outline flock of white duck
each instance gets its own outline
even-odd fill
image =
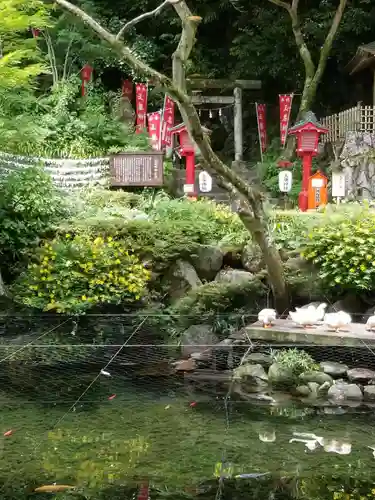
[[[306,328],[313,328],[319,325],[324,325],[328,330],[338,332],[348,327],[352,321],[351,315],[343,311],[339,311],[330,313],[325,312],[327,305],[326,303],[322,303],[317,306],[311,305],[300,308],[295,308],[295,311],[290,311],[289,317],[296,326]],[[264,328],[271,328],[277,319],[277,312],[273,309],[262,309],[258,315],[258,321],[262,323]],[[369,317],[366,324],[366,328],[369,332],[375,330],[375,315]]]

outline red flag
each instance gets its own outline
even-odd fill
[[[162,145],[165,145],[169,148],[172,144],[172,134],[170,130],[174,124],[174,118],[175,104],[173,100],[167,95],[165,95],[164,105],[163,109],[162,130],[162,134],[161,139]]]
[[[279,95],[280,119],[280,138],[282,146],[284,147],[286,142],[287,135],[293,98],[293,94],[286,95]]]
[[[266,121],[266,105],[264,104],[260,104],[256,103],[256,110],[258,126],[258,131],[261,151],[262,153],[266,150],[267,146],[267,142]]]
[[[148,114],[148,130],[152,149],[159,151],[161,150],[161,111]]]
[[[124,80],[122,84],[122,95],[123,97],[127,97],[130,101],[132,99],[133,91],[133,84],[131,80]]]
[[[85,96],[86,90],[86,84],[91,80],[93,69],[90,65],[87,64],[83,66],[83,67],[81,70],[82,90],[82,96]]]
[[[144,83],[138,83],[135,85],[136,91],[136,133],[140,133],[144,129],[146,128],[147,100],[148,90],[148,86]]]

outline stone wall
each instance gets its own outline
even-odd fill
[[[26,168],[38,165],[42,166],[51,176],[56,186],[60,188],[69,190],[76,189],[91,185],[107,185],[109,176],[109,157],[74,160],[72,159],[51,159],[32,157],[26,157],[0,152],[0,172],[5,173],[20,168]]]
[[[351,199],[375,199],[375,134],[364,132],[348,132],[345,141],[343,148],[340,155],[340,165],[345,175],[346,189],[346,198]]]

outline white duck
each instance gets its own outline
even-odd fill
[[[347,313],[343,311],[338,312],[325,314],[323,322],[328,328],[329,330],[333,330],[337,332],[350,324],[351,324],[352,320],[351,316]]]
[[[262,309],[258,314],[258,321],[263,323],[263,328],[268,328],[272,327],[273,324],[276,319],[277,314],[275,310],[273,309]]]
[[[323,321],[325,313],[325,308],[326,310],[327,304],[325,303],[321,303],[316,307],[313,305],[309,305],[308,307],[298,308],[296,306],[295,310],[296,312],[308,310],[312,313],[310,314],[315,314],[316,323]]]
[[[304,327],[304,328],[313,327],[317,320],[316,308],[314,306],[310,306],[307,308],[296,308],[296,310],[289,313],[291,319],[296,325]]]
[[[369,331],[373,331],[375,328],[375,316],[370,316],[367,321],[366,324],[366,330]]]

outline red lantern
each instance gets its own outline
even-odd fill
[[[307,112],[304,120],[302,120],[289,130],[289,135],[295,135],[297,138],[297,147],[296,151],[298,156],[302,157],[303,168],[302,185],[302,189],[299,195],[299,207],[301,211],[306,211],[308,207],[308,193],[309,179],[311,175],[312,158],[317,155],[318,149],[319,135],[328,133],[328,129],[324,127],[317,121],[315,115],[311,112]]]

